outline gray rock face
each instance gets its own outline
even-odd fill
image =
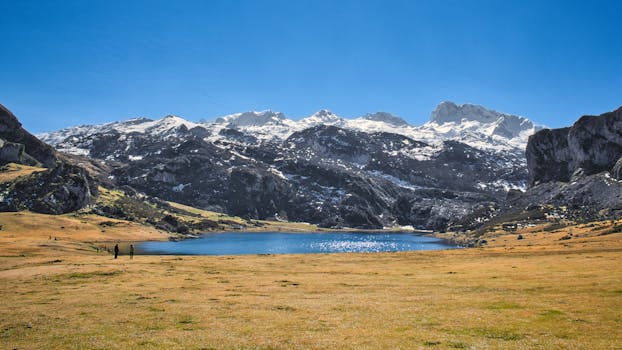
[[[617,110],[597,116],[585,116],[579,119],[572,127],[552,130],[542,130],[531,136],[527,146],[526,155],[531,185],[552,181],[569,181],[575,175],[587,176],[604,171],[612,171],[622,154],[622,107]]]
[[[15,182],[0,185],[0,211],[8,211],[29,210],[40,213],[53,214],[61,214],[78,210],[90,204],[93,198],[97,193],[97,185],[88,175],[85,170],[79,167],[63,163],[59,163],[55,168],[42,172],[34,174]]]
[[[49,167],[47,171],[38,172],[25,177],[20,177],[13,181],[0,184],[0,211],[30,210],[35,212],[51,214],[62,214],[80,209],[90,204],[92,198],[97,192],[97,184],[82,167],[69,164],[66,160],[58,158],[54,149],[23,129],[16,117],[0,104],[0,165],[11,163]]]
[[[34,166],[38,164],[37,160],[32,157],[25,152],[25,146],[22,144],[5,141],[0,138],[0,166],[9,163],[13,163],[29,165]]]
[[[622,180],[622,157],[620,157],[610,172],[614,179],[618,180]]]
[[[534,185],[545,182],[554,181],[568,181],[571,175],[570,166],[572,162],[572,157],[570,149],[568,145],[568,134],[569,128],[564,128],[560,129],[545,129],[538,132],[530,137],[526,150],[526,156],[530,179],[529,184]]]
[[[570,129],[568,135],[568,143],[573,159],[570,170],[574,171],[579,168],[583,169],[586,175],[596,174],[602,171],[607,171],[611,170],[622,154],[622,107],[615,111],[604,114],[600,116],[585,116],[578,120]]]
[[[22,128],[22,126],[17,119],[10,111],[0,104],[0,139],[9,142],[23,145],[22,151],[16,150],[22,155],[17,155],[12,147],[2,152],[8,158],[4,159],[0,154],[0,165],[17,160],[24,159],[24,164],[33,165],[28,163],[35,158],[40,164],[46,167],[51,167],[55,166],[56,160],[56,151],[50,146],[42,142],[34,136]],[[28,157],[24,156],[24,152]]]
[[[458,105],[450,101],[445,101],[440,103],[432,113],[429,120],[439,123],[439,124],[449,122],[460,122],[462,119],[475,120],[487,123],[496,121],[501,115],[500,113],[483,108],[485,107],[470,104]]]
[[[409,124],[403,119],[399,117],[386,112],[375,112],[377,113],[372,113],[366,114],[361,118],[374,121],[379,121],[387,123],[396,126],[405,126]]]
[[[583,116],[570,128],[539,131],[530,138],[526,152],[527,160],[530,176],[530,188],[524,193],[513,193],[506,202],[506,210],[517,211],[538,207],[551,207],[560,212],[565,212],[568,217],[582,221],[622,217],[622,142],[622,107],[617,110],[597,116]]]

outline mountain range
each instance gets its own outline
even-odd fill
[[[401,226],[440,230],[468,230],[521,218],[529,220],[552,217],[584,221],[622,217],[622,108],[599,116],[583,116],[571,127],[559,129],[542,129],[526,118],[497,112],[475,105],[443,102],[431,113],[430,121],[420,126],[413,126],[397,116],[382,112],[346,119],[324,109],[299,121],[271,111],[238,113],[206,121],[193,122],[171,115],[157,120],[138,118],[106,124],[77,126],[36,136],[29,134],[6,108],[0,108],[0,165],[5,173],[0,180],[0,211],[28,210],[56,214],[86,209],[101,215],[135,220],[181,232],[190,230],[166,214],[172,211],[168,201],[242,217],[252,226],[255,219],[307,222],[330,228],[359,228],[374,229]],[[195,230],[218,228],[220,222],[187,222]],[[24,164],[18,170],[10,164]]]
[[[73,149],[72,140],[65,142],[68,137],[115,131],[123,134],[138,133],[156,135],[171,134],[181,127],[191,131],[198,136],[209,136],[209,140],[214,141],[229,136],[225,134],[232,130],[239,131],[259,141],[282,141],[295,132],[319,125],[331,126],[370,133],[377,132],[395,133],[428,143],[437,144],[445,140],[453,140],[462,142],[477,148],[503,150],[524,149],[529,136],[541,128],[526,118],[497,112],[477,105],[469,104],[458,105],[447,101],[439,104],[431,114],[429,122],[419,126],[413,126],[401,118],[385,112],[370,113],[354,119],[344,118],[324,109],[299,120],[288,119],[283,113],[268,110],[259,112],[251,111],[223,116],[211,121],[203,119],[196,123],[171,115],[158,120],[143,118],[97,125],[84,125],[38,135],[42,140],[70,153],[86,152],[89,147]]]
[[[105,179],[117,186],[127,186],[149,195],[197,207],[255,219],[270,219],[311,222],[326,227],[382,228],[399,225],[441,230],[476,212],[486,215],[497,209],[510,189],[526,189],[528,177],[524,152],[528,137],[539,128],[526,118],[497,112],[475,105],[443,102],[431,113],[430,121],[420,126],[413,126],[398,117],[382,111],[352,119],[343,118],[325,109],[300,120],[291,120],[281,113],[271,111],[238,113],[217,118],[213,121],[190,122],[174,115],[155,120],[140,118],[98,125],[84,125],[38,135],[43,140],[61,152],[100,160],[112,169]]]

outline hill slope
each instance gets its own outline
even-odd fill
[[[411,225],[422,228],[442,229],[456,220],[474,212],[488,212],[499,205],[508,190],[526,187],[527,177],[522,140],[536,127],[526,119],[491,111],[479,106],[468,105],[460,106],[446,102],[440,105],[429,123],[419,127],[410,126],[401,118],[385,113],[368,114],[357,119],[345,119],[325,109],[295,122],[277,111],[247,112],[221,117],[212,122],[193,123],[174,116],[153,120],[142,118],[100,125],[75,127],[40,135],[60,150],[102,160],[112,167],[111,178],[118,186],[129,186],[142,192],[168,200],[248,218],[305,221],[328,227],[380,228],[397,225]],[[458,112],[452,120],[445,111],[450,106]]]

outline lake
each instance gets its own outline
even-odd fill
[[[136,245],[137,254],[176,255],[232,255],[255,254],[293,254],[318,253],[371,252],[386,252],[448,249],[457,247],[437,238],[424,236],[420,233],[414,232],[370,233],[348,232],[296,233],[273,232],[233,232],[229,233],[205,234],[199,238],[178,241],[156,242],[144,242]]]

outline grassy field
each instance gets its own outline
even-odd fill
[[[255,226],[249,225],[249,221],[239,217],[226,215],[226,214],[209,211],[196,208],[173,202],[167,202],[174,208],[179,209],[199,216],[199,217],[215,221],[224,220],[231,222],[232,224],[245,225],[244,231],[277,231],[300,232],[304,232],[319,231],[320,229],[315,225],[302,222],[285,222],[261,220],[253,220],[251,221],[261,225]]]
[[[131,261],[125,254],[116,260],[92,243],[115,239],[166,239],[164,233],[123,222],[102,228],[98,217],[44,216],[28,213],[1,213],[0,240],[0,348],[21,349],[369,349],[622,349],[622,236],[611,222],[558,228],[534,227],[510,234],[499,232],[487,234],[490,247],[430,252],[354,254],[264,255],[207,257],[137,256]]]
[[[48,169],[45,168],[23,165],[12,163],[10,163],[0,167],[0,184],[8,182],[11,182],[20,177],[27,176],[32,174],[38,172],[46,171]]]

